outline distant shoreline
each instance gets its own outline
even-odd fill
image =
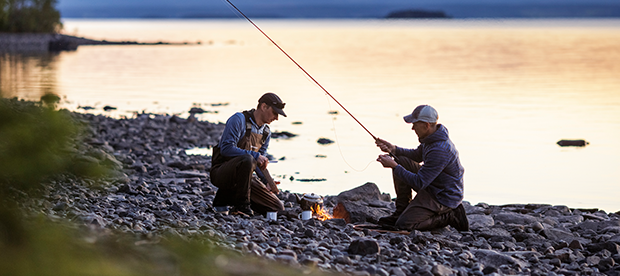
[[[0,33],[0,52],[43,52],[74,51],[81,45],[201,45],[202,41],[192,42],[165,42],[161,41],[153,42],[121,41],[117,41],[97,40],[61,34],[54,34],[44,33],[40,34],[34,33]]]

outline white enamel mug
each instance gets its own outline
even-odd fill
[[[297,216],[302,220],[308,220],[312,218],[312,211],[310,210],[306,211],[302,211],[302,213]]]
[[[266,215],[267,220],[272,221],[277,221],[277,212],[267,212]]]

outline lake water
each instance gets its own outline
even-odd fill
[[[401,118],[419,104],[430,104],[438,110],[441,123],[447,126],[465,167],[465,199],[473,204],[544,203],[586,208],[597,207],[613,213],[620,208],[620,20],[277,20],[255,19],[256,23],[366,126],[372,134],[404,147],[417,147],[417,136]],[[272,131],[288,131],[300,136],[272,141],[269,153],[283,160],[269,166],[285,190],[333,195],[368,182],[375,182],[382,191],[394,195],[390,171],[374,161],[379,153],[372,138],[314,83],[251,25],[241,19],[219,20],[73,20],[65,19],[65,33],[97,39],[141,41],[203,42],[199,45],[165,46],[80,46],[77,51],[48,55],[2,55],[0,66],[2,95],[37,100],[43,92],[55,92],[63,97],[62,106],[74,110],[84,106],[96,107],[90,112],[131,117],[134,112],[150,112],[186,115],[193,105],[213,112],[200,115],[200,119],[223,122],[234,112],[255,107],[258,97],[269,90],[277,93],[286,103],[287,116],[271,124]],[[556,142],[562,139],[585,139],[591,143],[583,148],[559,147]],[[337,142],[329,145],[317,144],[318,138],[328,138]],[[101,110],[106,104],[119,108],[109,113]],[[297,179],[323,179],[323,182],[301,182]]]

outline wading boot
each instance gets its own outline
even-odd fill
[[[382,217],[378,220],[378,224],[382,226],[395,226],[395,224],[398,219],[407,207],[411,198],[405,196],[401,198],[397,197],[397,198],[395,202],[396,208],[395,212],[388,216]]]
[[[252,210],[249,205],[236,205],[238,206],[234,206],[230,209],[229,214],[234,215],[238,215],[242,217],[249,218],[253,216],[254,216],[254,212]]]
[[[215,212],[219,213],[223,215],[228,215],[229,211],[229,210],[228,206],[214,206],[213,208]]]
[[[459,205],[459,206],[451,211],[451,217],[449,225],[455,228],[456,230],[461,231],[469,231],[469,224],[466,213],[462,204]]]
[[[382,217],[378,220],[378,224],[382,226],[395,226],[395,224],[399,217],[402,212],[395,212],[391,214],[392,215]]]

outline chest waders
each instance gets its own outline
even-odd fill
[[[214,146],[213,151],[211,173],[211,182],[219,188],[213,201],[213,206],[249,206],[251,194],[252,205],[264,210],[269,211],[278,211],[284,209],[282,204],[274,194],[278,191],[276,185],[267,169],[261,170],[265,180],[260,180],[253,175],[256,165],[256,160],[249,154],[233,157],[228,157],[221,155],[219,146]],[[250,120],[253,110],[243,112],[246,123],[245,135],[237,142],[237,147],[244,150],[258,152],[264,144],[269,136],[269,129],[266,125],[262,134],[252,133],[252,123]]]
[[[270,129],[268,125],[265,125],[262,134],[252,133],[252,124],[250,120],[255,109],[251,109],[253,110],[243,112],[246,119],[246,131],[244,137],[240,139],[237,145],[240,148],[246,150],[258,152],[266,141],[270,134]],[[260,169],[263,175],[264,179],[260,180],[267,186],[267,188],[273,192],[277,192],[277,187],[268,170],[266,169]]]

